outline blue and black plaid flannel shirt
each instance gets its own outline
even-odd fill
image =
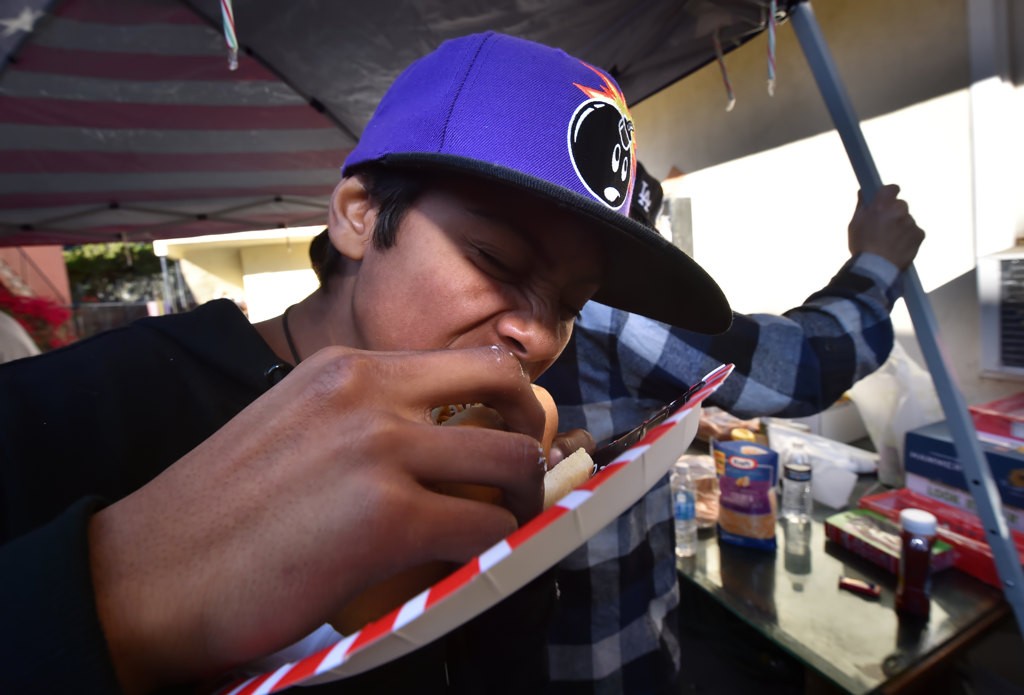
[[[599,442],[629,429],[722,363],[734,363],[737,369],[706,402],[740,417],[767,416],[798,417],[819,412],[835,402],[853,383],[879,368],[891,351],[894,336],[889,314],[900,290],[898,268],[878,255],[862,254],[849,260],[827,286],[784,315],[736,315],[731,330],[717,337],[695,334],[592,302],[586,304],[565,353],[540,381],[559,403],[560,429],[587,428]],[[677,692],[681,661],[677,626],[679,597],[674,550],[674,535],[667,475],[648,494],[559,565],[559,611],[549,634],[549,659],[553,693],[648,693]]]

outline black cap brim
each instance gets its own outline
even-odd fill
[[[593,299],[609,306],[645,316],[681,328],[707,334],[718,334],[728,329],[732,320],[732,313],[728,302],[720,287],[698,263],[656,231],[595,201],[544,180],[510,169],[474,159],[450,155],[426,153],[387,154],[371,164],[407,169],[443,170],[468,175],[506,185],[572,211],[593,221],[595,230],[601,234],[608,260],[601,287]]]

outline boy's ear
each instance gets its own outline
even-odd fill
[[[359,177],[351,176],[340,180],[332,195],[328,223],[328,232],[332,245],[344,256],[352,260],[362,260],[365,250],[371,241],[376,215],[376,208],[371,202],[368,192]]]

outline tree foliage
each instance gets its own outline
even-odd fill
[[[65,247],[64,254],[74,303],[94,301],[107,302],[133,302],[146,301],[161,296],[162,273],[159,258],[155,255],[151,243],[116,243],[90,244]]]

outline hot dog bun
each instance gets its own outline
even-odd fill
[[[449,426],[474,426],[505,430],[507,426],[497,411],[482,404],[460,405],[435,408],[431,414],[437,424]],[[550,393],[539,385],[531,384],[534,395],[540,403],[544,411],[545,419],[545,426],[541,441],[545,456],[549,455],[552,442],[558,431],[558,418],[557,407]]]
[[[557,407],[552,397],[548,391],[542,387],[532,383],[534,394],[543,407],[545,415],[545,426],[541,441],[543,451],[546,458],[550,458],[550,449],[554,439],[558,431],[558,416]]]
[[[547,471],[544,480],[544,501],[543,508],[546,509],[589,478],[593,470],[593,462],[586,450],[580,448]],[[542,445],[545,457],[550,461],[550,450],[554,439],[558,432],[558,417],[556,404],[547,389],[533,384],[534,393],[544,408],[546,417]]]
[[[433,562],[403,572],[367,589],[350,602],[329,621],[342,634],[351,634],[368,623],[381,617],[407,600],[440,580],[455,568],[449,563]],[[582,448],[546,473],[544,504],[545,509],[587,478],[592,467],[589,455]],[[435,409],[432,414],[436,423],[444,426],[467,426],[506,430],[507,426],[496,410],[480,404],[465,406],[447,406]],[[431,489],[444,494],[501,505],[502,491],[496,487],[475,484],[446,482],[433,484]],[[552,396],[542,387],[533,385],[534,393],[545,411],[545,426],[541,442],[545,457],[549,456],[550,448],[558,430],[557,410]]]
[[[577,487],[589,479],[593,471],[594,463],[588,452],[582,447],[561,461],[547,472],[544,479],[544,509],[546,509]]]
[[[451,406],[441,409],[442,415],[435,411],[435,419],[442,418],[441,426],[466,426],[505,430],[507,426],[497,411],[482,404],[476,404],[463,407]],[[501,491],[494,487],[465,483],[440,483],[433,486],[437,491],[454,496],[499,504],[502,500]],[[551,445],[558,430],[558,417],[557,408],[550,393],[542,387],[532,383],[532,390],[545,412],[545,426],[541,440],[541,444],[545,458],[549,457]]]

